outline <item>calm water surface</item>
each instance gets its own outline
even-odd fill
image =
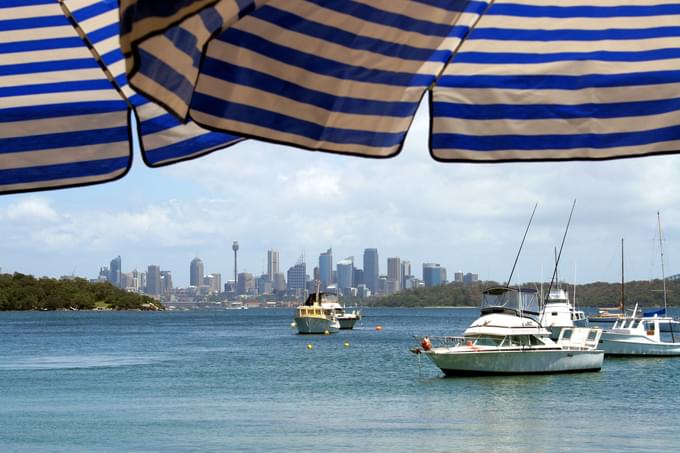
[[[680,359],[606,359],[601,373],[522,377],[446,378],[425,357],[421,363],[408,351],[414,334],[457,335],[478,315],[478,309],[368,309],[356,329],[328,336],[300,336],[291,332],[292,309],[174,312],[38,312],[0,313],[0,452],[328,451],[678,451],[680,447],[680,396]]]

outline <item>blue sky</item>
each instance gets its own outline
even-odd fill
[[[680,157],[668,156],[597,162],[498,164],[445,164],[434,161],[427,152],[427,105],[421,106],[402,153],[393,159],[376,160],[305,151],[251,140],[196,160],[151,170],[136,155],[131,172],[119,181],[90,187],[4,196],[0,197],[0,265],[2,271],[57,276],[74,273],[89,278],[97,277],[98,269],[120,253],[124,271],[143,270],[151,263],[172,271],[175,285],[188,285],[190,259],[200,256],[208,273],[220,272],[224,280],[233,274],[231,242],[240,242],[239,269],[259,275],[266,267],[266,252],[270,247],[279,250],[283,272],[304,252],[310,270],[318,261],[318,255],[332,246],[335,261],[352,255],[361,268],[364,247],[378,247],[382,271],[386,271],[386,257],[397,256],[410,261],[415,275],[421,276],[423,262],[436,262],[448,268],[451,278],[454,271],[475,272],[485,279],[506,280],[534,202],[539,204],[516,274],[515,282],[550,278],[554,247],[559,245],[572,201],[578,200],[563,255],[560,275],[568,281],[620,280],[620,237],[626,238],[626,279],[648,279],[660,276],[655,212],[660,209],[664,228],[667,275],[680,272],[679,225]]]

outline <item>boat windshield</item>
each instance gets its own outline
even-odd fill
[[[539,315],[537,291],[535,289],[527,288],[515,288],[499,287],[488,289],[482,293],[481,312],[498,312],[509,311],[517,314],[522,313],[529,315]]]

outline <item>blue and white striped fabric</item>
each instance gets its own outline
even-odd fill
[[[431,142],[431,153],[437,159],[445,161],[504,161],[620,158],[680,151],[680,2],[676,0],[496,0],[482,18],[445,71],[431,95],[433,114]]]
[[[150,166],[160,166],[200,156],[236,143],[243,139],[233,135],[205,130],[190,121],[184,124],[158,105],[132,90],[127,81],[124,61],[119,42],[119,16],[117,0],[62,0],[77,25],[81,29],[123,96],[131,102],[137,117],[137,130],[139,134],[139,142],[144,161]]]
[[[187,117],[208,128],[318,150],[384,158],[398,153],[423,94],[435,81],[454,51],[487,6],[488,1],[468,0],[272,0],[267,1],[239,0],[200,3],[193,15],[187,13],[191,1],[168,5],[148,0],[122,0],[121,5],[122,38],[132,85],[182,117]],[[162,23],[177,25],[160,33]],[[207,42],[207,48],[201,60],[202,44]]]
[[[0,193],[4,193],[90,184],[113,180],[124,175],[130,166],[131,156],[128,122],[129,107],[112,86],[55,0],[0,0]]]

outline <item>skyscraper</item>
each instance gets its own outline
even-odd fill
[[[344,296],[346,291],[354,287],[353,276],[354,272],[354,268],[353,257],[349,257],[342,260],[337,261],[337,286]]]
[[[325,252],[320,254],[319,259],[319,279],[321,283],[321,288],[325,289],[331,284],[333,283],[332,274],[333,266],[332,249],[329,249]]]
[[[122,265],[120,256],[118,256],[112,260],[111,259],[110,265],[109,282],[113,284],[113,285],[117,287],[121,287],[121,267]]]
[[[149,265],[147,271],[146,293],[150,295],[161,295],[161,277],[160,266],[156,265]]]
[[[202,260],[197,257],[191,261],[190,266],[190,285],[193,286],[198,287],[203,285],[204,271],[204,266]]]
[[[279,252],[276,250],[269,250],[267,253],[267,274],[269,281],[274,282],[274,275],[279,272]]]
[[[160,272],[161,278],[161,294],[164,294],[172,290],[173,288],[172,276],[171,271],[162,271]]]
[[[287,287],[289,292],[293,293],[298,296],[300,296],[304,293],[306,282],[306,264],[301,256],[297,263],[297,264],[288,269],[287,274]]]
[[[439,286],[446,282],[446,268],[442,267],[436,263],[423,263],[423,280],[426,287],[430,287]]]
[[[401,261],[399,257],[391,257],[387,259],[388,276],[387,274],[389,294],[394,292],[398,292],[401,288],[402,282],[402,272]]]
[[[379,263],[378,252],[376,248],[367,248],[364,252],[363,260],[364,282],[373,294],[377,294],[379,270]]]
[[[410,261],[405,260],[401,262],[401,289],[405,289],[406,287],[406,281],[410,276],[411,278],[411,265]]]

